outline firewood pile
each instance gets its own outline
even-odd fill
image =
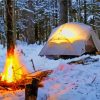
[[[8,83],[5,81],[1,81],[1,77],[3,76],[0,76],[0,90],[5,90],[12,91],[20,89],[25,89],[25,85],[31,83],[33,78],[35,78],[39,80],[40,83],[43,79],[44,79],[50,74],[52,73],[52,70],[47,70],[45,71],[37,71],[33,73],[31,73],[27,75],[23,76],[24,77],[20,80],[16,82]]]

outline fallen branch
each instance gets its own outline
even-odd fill
[[[67,64],[81,64],[86,65],[92,63],[90,62],[95,62],[99,61],[99,58],[91,58],[90,56],[76,61],[72,61]]]
[[[91,84],[93,84],[96,79],[96,76],[95,76],[92,81]]]

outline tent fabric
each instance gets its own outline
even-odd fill
[[[99,50],[100,52],[100,40],[98,35],[94,32],[92,32],[92,38],[98,52]]]
[[[59,26],[52,31],[50,36],[47,42],[40,52],[39,54],[40,56],[47,55],[45,56],[51,55],[49,56],[54,55],[72,55],[79,56],[83,54],[88,51],[91,52],[94,50],[95,46],[94,44],[96,44],[98,42],[96,37],[94,36],[96,35],[90,26],[86,25],[82,23],[67,23],[65,24],[64,24],[60,26]],[[100,48],[99,49],[100,45],[96,45],[96,48],[97,46],[99,50]],[[87,50],[86,47],[89,47]],[[94,43],[92,42],[95,41]]]
[[[84,41],[79,41],[81,42],[77,41],[76,42],[72,44],[68,43],[61,43],[60,45],[55,43],[54,42],[51,46],[47,43],[42,50],[39,55],[79,55],[83,54],[83,51],[85,54],[85,45]]]

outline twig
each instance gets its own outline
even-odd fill
[[[33,68],[35,72],[36,70],[34,64],[33,59],[29,60],[32,62],[32,66]]]
[[[96,76],[95,76],[91,83],[91,84],[94,83],[95,79],[96,81]]]
[[[5,90],[9,90],[9,89],[3,86],[0,86],[2,88]],[[0,90],[1,90],[1,89],[0,88]]]
[[[25,54],[22,49],[21,52],[25,57]]]

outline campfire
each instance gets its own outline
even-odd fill
[[[7,55],[6,61],[3,73],[2,72],[2,76],[1,81],[5,81],[9,83],[14,82],[14,83],[22,79],[23,77],[23,73],[24,75],[28,73],[27,72],[25,68],[25,66],[23,66],[19,60],[19,59],[18,55],[15,51],[14,56],[11,52],[10,55]]]
[[[14,55],[12,52],[8,52],[6,58],[6,60],[3,72],[1,73],[0,78],[1,82],[0,80],[0,90],[2,89],[6,90],[4,89],[9,90],[13,90],[24,89],[26,84],[27,84],[31,83],[33,78],[35,78],[39,80],[40,82],[43,78],[44,77],[45,77],[52,72],[51,70],[45,71],[38,71],[30,73],[27,71],[25,65],[24,66],[20,60],[20,55],[19,57],[20,52],[19,54],[15,49]]]
[[[8,87],[12,85],[12,84],[16,84],[16,86],[19,86],[17,85],[22,83],[22,80],[24,80],[28,74],[28,70],[27,72],[25,65],[22,64],[20,60],[19,54],[15,49],[14,55],[12,52],[8,52],[6,58],[4,69],[2,73],[1,72],[1,77],[0,86]]]

